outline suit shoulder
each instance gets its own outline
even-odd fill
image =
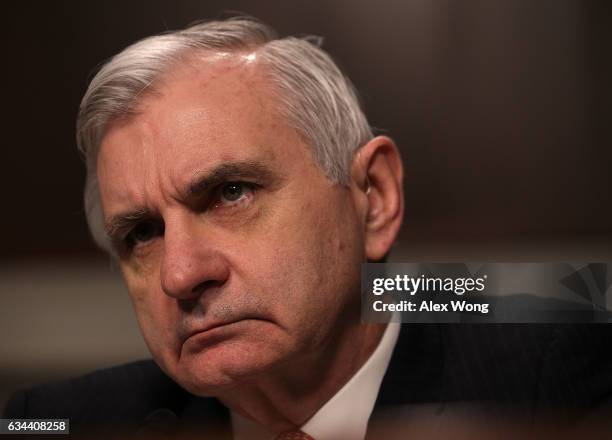
[[[606,323],[595,324],[561,325],[557,330],[555,336],[544,355],[542,368],[538,385],[538,404],[542,406],[548,405],[552,402],[562,402],[564,406],[573,409],[586,407],[593,408],[605,408],[608,412],[612,406],[612,326]]]
[[[612,386],[612,376],[609,372],[612,358],[612,326],[593,324],[533,324],[465,325],[449,326],[444,329],[443,343],[445,349],[448,380],[450,384],[450,394],[454,399],[483,400],[519,403],[529,403],[530,407],[542,410],[572,407],[577,410],[588,408],[610,397]]]
[[[10,399],[4,413],[9,418],[69,418],[76,421],[85,421],[89,423],[129,420],[146,413],[156,406],[170,406],[175,401],[182,398],[186,393],[159,369],[152,360],[145,360],[96,371],[76,378],[38,386],[17,393]]]

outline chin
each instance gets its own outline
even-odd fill
[[[226,341],[225,343],[194,353],[183,353],[176,365],[174,371],[169,373],[177,383],[191,393],[200,396],[216,396],[246,382],[254,381],[259,377],[273,371],[275,366],[281,363],[284,357],[279,352],[253,344]]]

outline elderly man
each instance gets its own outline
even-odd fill
[[[82,102],[78,119],[78,143],[87,160],[86,208],[90,227],[97,242],[117,259],[131,295],[141,329],[155,362],[146,361],[103,371],[59,385],[46,386],[15,395],[5,414],[12,417],[70,417],[73,431],[119,429],[127,433],[157,433],[180,428],[196,431],[200,438],[265,438],[364,439],[372,413],[389,425],[406,417],[394,416],[393,408],[417,407],[433,417],[445,401],[536,401],[527,391],[541,386],[540,402],[573,400],[574,388],[553,397],[549,391],[576,373],[571,371],[541,378],[563,356],[553,344],[559,334],[548,328],[488,329],[484,339],[475,327],[449,328],[406,326],[401,333],[399,324],[361,324],[360,319],[360,263],[384,259],[396,237],[403,218],[402,161],[391,138],[373,136],[351,85],[326,53],[305,39],[276,38],[269,28],[250,18],[198,24],[181,31],[148,38],[130,46],[107,63],[93,79]],[[505,360],[490,354],[501,344],[513,355],[515,374],[503,370]]]

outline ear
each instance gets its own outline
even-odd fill
[[[378,136],[360,148],[354,156],[351,169],[352,187],[356,201],[362,215],[365,237],[365,253],[368,260],[377,261],[382,259],[389,251],[399,232],[402,223],[404,210],[403,189],[403,166],[399,152],[393,140],[385,136]]]

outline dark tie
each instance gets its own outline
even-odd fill
[[[290,431],[282,432],[275,437],[275,440],[315,440],[311,436],[305,433],[300,430],[292,430]]]

